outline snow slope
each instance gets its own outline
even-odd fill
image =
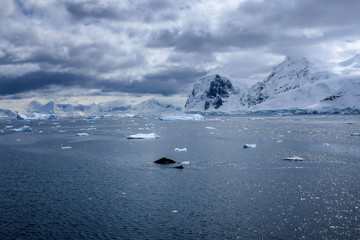
[[[193,90],[186,103],[185,108],[185,112],[197,112],[212,113],[216,112],[229,113],[278,112],[288,111],[295,113],[358,113],[360,108],[360,99],[359,92],[360,74],[356,74],[357,69],[360,69],[360,54],[346,61],[338,63],[334,71],[324,71],[319,66],[310,62],[305,58],[299,58],[299,59],[288,57],[281,63],[274,68],[266,79],[240,92],[238,87],[232,85],[230,79],[226,78],[227,84],[226,86],[220,84],[216,92],[223,92],[228,93],[222,96],[222,105],[214,105],[211,101],[215,98],[210,98],[207,93],[211,91],[211,82],[216,81],[214,75],[205,77],[199,80],[194,86]],[[211,102],[210,107],[206,108],[206,101]],[[341,68],[347,71],[337,71]],[[337,72],[341,74],[335,74],[335,70]],[[231,89],[227,86],[233,86]]]

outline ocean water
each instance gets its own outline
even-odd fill
[[[185,121],[171,122],[159,121],[152,118],[126,118],[35,120],[29,122],[14,120],[0,120],[0,215],[0,239],[360,239],[360,136],[350,136],[360,132],[360,116],[334,115],[275,116],[209,116],[203,121]],[[168,157],[180,163],[185,161],[184,169],[177,169],[152,163],[162,157]],[[161,137],[157,139],[127,140],[126,135],[153,132]],[[26,124],[32,128],[33,132],[12,132],[8,129],[21,127]],[[282,159],[294,156],[302,157],[304,161],[286,161]],[[243,148],[243,144],[256,144],[255,148]],[[187,152],[175,152],[174,148],[187,148]],[[88,136],[75,136],[76,133],[88,133]]]

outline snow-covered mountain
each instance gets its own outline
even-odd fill
[[[290,91],[294,89],[297,89],[305,85],[313,83],[320,79],[329,79],[335,75],[325,71],[319,71],[305,58],[298,59],[289,57],[287,57],[283,62],[273,68],[272,72],[269,75],[265,80],[256,84],[249,90],[247,95],[242,99],[242,104],[249,107],[257,105],[265,101],[272,96]]]
[[[216,105],[211,108],[206,108],[206,103],[213,99],[208,97],[208,93],[212,91],[210,82],[216,82],[214,75],[200,79],[196,84],[185,105],[185,112],[206,112],[211,113],[215,112],[230,113],[267,112],[282,111],[286,111],[306,113],[331,113],[346,112],[355,113],[359,112],[360,106],[360,99],[358,89],[358,85],[360,81],[360,74],[355,74],[351,69],[360,67],[360,54],[353,58],[338,64],[338,68],[347,68],[347,75],[343,71],[341,75],[328,71],[321,70],[318,66],[313,64],[305,58],[299,59],[288,57],[281,63],[273,68],[271,72],[265,80],[259,82],[247,89],[240,89],[232,85],[230,80],[226,78],[227,85],[219,84],[215,92],[223,92],[227,93],[220,98],[222,105]],[[340,93],[341,97],[334,98],[334,101],[327,101],[334,96],[338,96]],[[231,86],[236,91],[231,91],[227,86]],[[223,77],[215,75],[222,80]]]
[[[186,110],[197,111],[216,111],[220,109],[223,111],[230,111],[235,110],[239,107],[239,103],[238,99],[240,91],[239,88],[233,86],[230,80],[226,77],[215,74],[217,75],[212,75],[201,78],[198,83],[194,85],[192,92],[186,102],[185,107]]]
[[[126,114],[139,115],[146,115],[162,113],[169,113],[180,112],[182,109],[179,107],[169,104],[164,104],[157,101],[157,100],[152,99],[142,102],[139,104],[133,106],[125,105],[118,105],[116,102],[112,103],[107,103],[84,105],[61,104],[57,104],[52,101],[45,104],[42,104],[36,101],[32,101],[27,107],[25,114],[23,113],[17,113],[18,119],[44,119],[56,116],[67,117],[90,116],[115,115],[122,115]],[[12,117],[17,115],[9,110],[0,110],[0,114],[3,112],[7,111],[5,117]]]

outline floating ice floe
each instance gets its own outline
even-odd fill
[[[139,134],[130,135],[126,138],[129,139],[155,139],[160,137],[154,133],[142,134],[141,133]]]
[[[214,127],[208,126],[204,128],[212,130],[217,129]]]
[[[29,126],[23,125],[25,126],[15,129],[10,129],[10,131],[17,132],[32,132],[32,130]]]
[[[157,118],[158,120],[165,121],[174,121],[191,120],[204,120],[204,117],[202,115],[198,114],[188,114],[175,113],[171,114],[163,114]]]
[[[64,150],[71,149],[73,148],[71,146],[65,146],[63,147],[60,148]]]
[[[292,156],[294,157],[283,158],[283,160],[292,161],[303,161],[304,159],[300,157],[296,156]]]
[[[256,144],[244,144],[243,148],[255,148],[256,146]]]
[[[183,165],[189,165],[190,163],[190,161],[184,161],[179,164]]]
[[[175,148],[174,150],[178,152],[186,152],[187,150],[187,148]]]
[[[360,136],[360,133],[352,133],[349,135],[354,136]]]
[[[75,136],[89,136],[89,134],[87,133],[76,133]]]

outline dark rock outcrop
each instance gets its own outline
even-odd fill
[[[172,164],[177,162],[173,160],[165,157],[164,157],[159,159],[155,161],[154,162],[154,163],[159,164]]]

